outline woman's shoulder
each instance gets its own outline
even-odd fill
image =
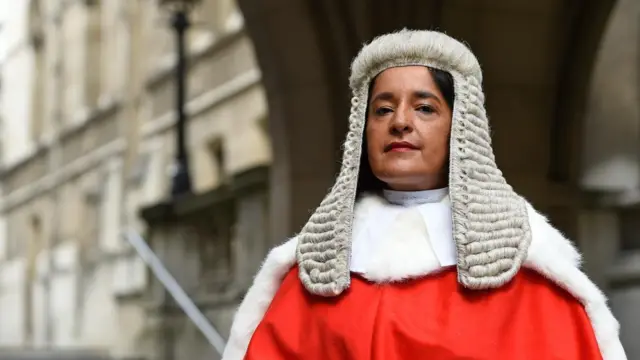
[[[581,269],[581,256],[574,243],[553,226],[544,215],[537,211],[531,204],[527,202],[527,210],[531,234],[531,241],[526,258],[524,262],[524,267],[532,269],[552,282],[567,291],[585,305],[592,303],[602,303],[606,302],[603,294]]]
[[[532,240],[530,245],[528,258],[532,258],[536,261],[540,255],[546,257],[550,256],[557,260],[577,267],[581,267],[581,255],[572,241],[565,236],[561,231],[556,228],[548,221],[547,217],[538,211],[528,202],[526,204]]]
[[[243,359],[251,336],[278,290],[283,279],[295,264],[295,254],[297,242],[295,237],[272,249],[268,254],[249,289],[235,314],[228,342],[223,355],[223,359]]]
[[[285,265],[289,267],[293,266],[295,259],[295,254],[298,241],[297,242],[297,237],[293,237],[270,250],[262,266],[267,265],[280,266]]]

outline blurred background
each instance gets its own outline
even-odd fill
[[[349,63],[363,43],[377,35],[404,27],[442,30],[468,43],[481,62],[497,160],[508,181],[577,244],[584,256],[584,269],[605,290],[622,327],[622,338],[630,359],[640,359],[640,181],[640,0],[396,0],[25,0],[1,0],[0,11],[0,359],[217,359],[220,340],[226,340],[234,311],[269,248],[295,234],[330,187],[340,164],[340,146],[347,128]]]

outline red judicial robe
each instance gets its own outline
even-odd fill
[[[374,284],[354,274],[351,286],[344,294],[336,298],[323,298],[309,294],[299,281],[296,266],[286,276],[251,339],[245,360],[322,360],[326,359],[345,360],[367,359],[376,360],[425,359],[433,360],[474,359],[536,359],[589,360],[602,359],[590,321],[582,305],[572,296],[532,270],[524,269],[507,285],[496,290],[476,291],[463,289],[457,282],[455,268],[448,268],[443,272],[399,283]]]
[[[525,262],[513,279],[499,288],[482,291],[465,289],[457,282],[455,266],[441,265],[420,236],[399,230],[375,246],[375,251],[353,272],[350,287],[339,296],[327,298],[310,295],[298,278],[296,263],[297,240],[293,238],[270,252],[236,313],[222,360],[325,360],[471,359],[478,360],[490,359],[627,360],[619,339],[619,324],[608,308],[606,298],[580,269],[580,255],[566,238],[549,224],[544,217],[529,206],[528,210],[532,239]],[[354,233],[384,204],[380,200],[364,198],[355,208]],[[414,230],[410,227],[403,227],[410,232]]]

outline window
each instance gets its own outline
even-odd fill
[[[27,305],[25,308],[25,334],[28,339],[32,339],[34,334],[35,324],[34,314],[36,306],[34,303],[33,292],[33,286],[29,286],[37,282],[37,261],[38,255],[43,249],[44,243],[43,238],[41,221],[39,215],[33,215],[30,220],[30,231],[28,239],[27,268],[27,277],[26,298],[25,302]]]
[[[102,53],[103,41],[101,1],[97,0],[85,0],[86,13],[87,19],[85,45],[85,71],[84,76],[85,82],[84,86],[85,90],[85,94],[84,105],[90,109],[97,106],[101,90],[102,62]]]
[[[83,220],[80,225],[80,232],[81,250],[84,264],[92,268],[97,259],[99,248],[100,207],[102,199],[102,184],[99,182],[87,189],[85,193],[82,206],[83,208]]]
[[[148,153],[144,153],[139,155],[134,162],[129,173],[128,182],[134,187],[138,187],[144,184],[149,172],[150,167],[151,155]]]
[[[42,249],[43,245],[42,230],[42,226],[41,221],[39,216],[33,215],[30,220],[30,228],[29,247],[29,251],[30,255],[36,256]]]
[[[24,248],[27,241],[25,241],[25,228],[28,228],[28,222],[26,225],[19,215],[14,212],[12,213],[8,213],[6,222],[7,228],[7,245],[6,256],[8,260],[15,259],[24,255]]]
[[[46,73],[45,50],[45,40],[43,28],[43,19],[41,13],[40,2],[35,0],[30,4],[29,15],[29,33],[30,41],[33,53],[33,73],[31,95],[32,107],[31,122],[30,127],[32,140],[37,143],[43,131],[44,105],[44,89],[45,83],[44,78]]]

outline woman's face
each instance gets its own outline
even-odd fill
[[[367,141],[368,158],[373,174],[393,190],[410,191],[433,189],[447,186],[449,142],[452,112],[434,81],[428,68],[419,66],[389,68],[378,75],[372,87],[365,134]]]

